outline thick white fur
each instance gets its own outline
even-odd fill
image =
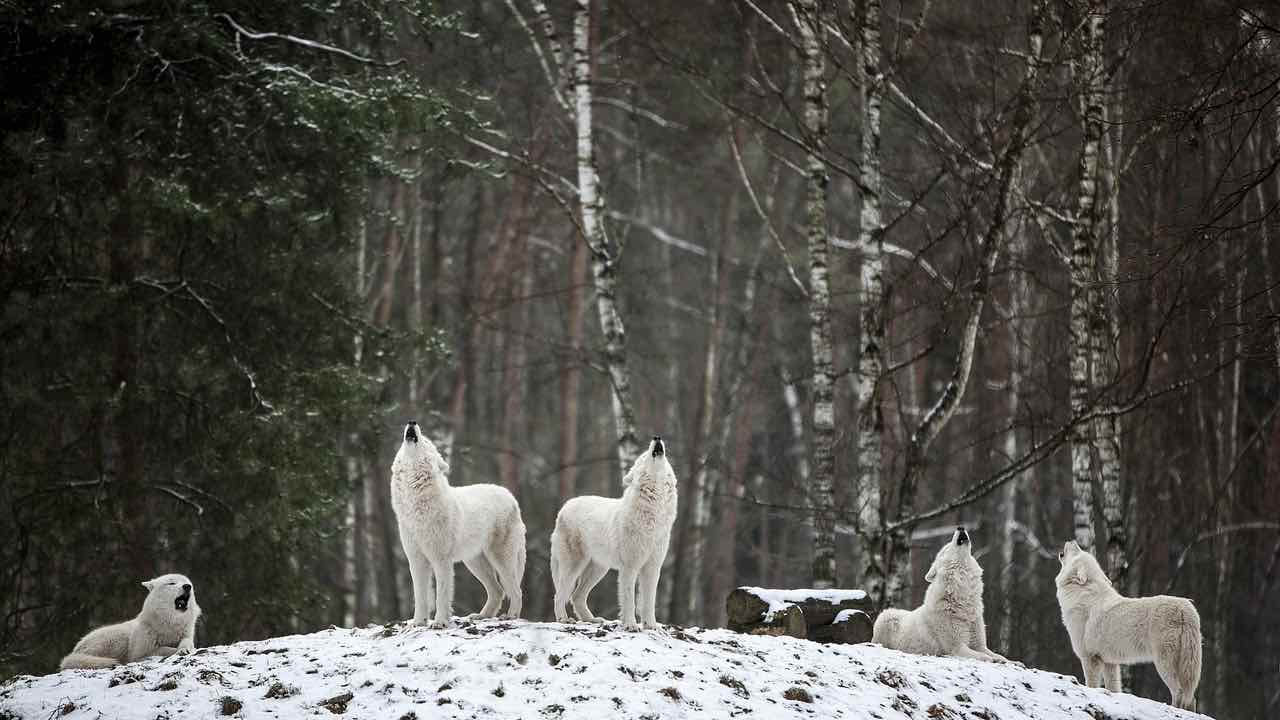
[[[555,616],[560,623],[567,620],[566,606],[571,600],[578,620],[599,621],[586,604],[589,593],[611,568],[619,571],[620,622],[626,630],[640,630],[636,620],[637,581],[639,585],[639,614],[645,628],[659,629],[655,610],[656,590],[662,565],[668,550],[671,531],[677,512],[677,480],[665,453],[654,456],[655,440],[636,460],[623,479],[624,490],[621,498],[583,496],[570,499],[560,510],[551,539],[551,568],[555,589]]]
[[[886,647],[915,654],[956,656],[994,662],[1007,662],[1006,658],[990,650],[987,645],[984,617],[982,569],[972,555],[971,542],[958,543],[961,533],[957,530],[952,540],[940,549],[925,577],[929,584],[922,606],[912,611],[890,608],[879,613],[873,628],[873,641]]]
[[[417,442],[407,440],[409,428],[392,465],[391,487],[392,505],[398,520],[401,540],[410,567],[415,605],[413,623],[439,629],[449,625],[454,588],[453,565],[460,560],[485,587],[487,601],[477,616],[484,619],[497,615],[504,596],[509,602],[507,616],[518,617],[522,609],[522,580],[526,561],[525,528],[516,499],[504,488],[489,483],[453,488],[448,483],[449,467],[430,440],[415,429]],[[436,585],[435,619],[428,622],[429,609],[428,596],[432,575]]]
[[[1069,634],[1073,650],[1081,662],[1087,686],[1097,687],[1103,684],[1114,693],[1121,690],[1120,665],[1153,662],[1170,691],[1173,706],[1195,710],[1195,693],[1200,679],[1202,656],[1200,621],[1198,613],[1189,599],[1169,596],[1127,598],[1117,592],[1095,558],[1072,541],[1067,541],[1060,556],[1062,566],[1055,580],[1063,622]]]
[[[184,593],[183,586],[193,585],[188,578],[179,574],[167,574],[141,584],[149,591],[140,613],[133,619],[117,624],[100,627],[88,633],[60,663],[61,669],[82,668],[109,668],[150,656],[166,657],[175,653],[186,654],[195,649],[195,625],[202,611],[195,601],[194,588],[191,589],[186,610],[177,610],[175,600]]]

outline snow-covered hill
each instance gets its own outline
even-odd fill
[[[342,714],[354,718],[590,718],[847,718],[853,720],[1122,720],[1183,720],[1200,717],[1154,701],[1082,687],[1074,679],[1046,672],[958,659],[910,656],[871,645],[824,645],[783,637],[744,636],[721,629],[627,633],[610,627],[498,621],[462,622],[446,631],[396,627],[328,631],[203,649],[187,657],[141,662],[113,670],[64,672],[41,677],[21,676],[0,687],[0,716],[3,720],[60,718],[182,719],[226,716],[291,718]]]

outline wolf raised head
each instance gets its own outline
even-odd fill
[[[448,484],[449,466],[415,421],[409,421],[403,429],[401,445],[392,464],[391,483],[392,505],[398,521],[401,539],[410,568],[415,606],[413,622],[436,628],[444,627],[450,622],[454,563],[461,561],[484,586],[488,597],[477,617],[484,618],[496,616],[504,598],[508,601],[508,616],[518,617],[522,610],[522,580],[526,560],[525,529],[515,497],[504,488],[487,483],[455,488]],[[432,576],[436,584],[436,603],[434,619],[428,620],[428,593]]]
[[[1005,658],[987,648],[983,601],[982,569],[972,554],[971,538],[964,527],[958,527],[952,539],[940,549],[925,576],[928,586],[923,604],[913,611],[890,608],[879,613],[873,628],[873,641],[893,649],[924,655],[951,655],[993,662],[1006,662]]]
[[[133,661],[152,655],[164,657],[177,653],[188,653],[195,649],[195,625],[202,612],[195,599],[194,586],[190,579],[180,574],[168,574],[140,583],[149,591],[141,611],[135,618],[124,622],[94,629],[78,642],[72,652],[62,659],[61,669],[80,668],[106,668]]]
[[[1170,691],[1173,706],[1195,710],[1195,694],[1201,673],[1202,645],[1199,615],[1191,601],[1181,597],[1163,596],[1128,598],[1118,593],[1093,555],[1081,549],[1075,541],[1067,541],[1059,555],[1061,567],[1055,581],[1063,622],[1068,632],[1074,652],[1081,663],[1086,683],[1091,687],[1105,686],[1114,692],[1121,691],[1120,665],[1153,662]]]
[[[624,629],[637,630],[641,627],[636,621],[637,605],[644,628],[660,628],[656,618],[656,590],[662,564],[667,552],[677,509],[677,480],[668,459],[666,444],[655,435],[647,449],[638,456],[622,480],[624,490],[621,498],[582,496],[571,499],[560,509],[551,538],[551,568],[555,591],[555,617],[560,622],[568,621],[567,607],[571,602],[578,620],[599,621],[586,604],[589,593],[610,569],[618,569],[620,618]]]

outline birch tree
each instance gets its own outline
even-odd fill
[[[803,69],[804,125],[806,136],[806,174],[807,178],[806,231],[809,254],[809,317],[812,360],[811,398],[812,408],[812,466],[809,484],[810,503],[813,509],[813,585],[818,588],[829,588],[836,584],[833,481],[834,477],[834,379],[828,257],[830,246],[827,224],[826,198],[829,179],[823,153],[827,129],[827,109],[824,50],[821,40],[824,33],[824,13],[817,0],[802,0],[796,4],[795,19],[800,36]]]
[[[584,235],[589,248],[598,315],[605,341],[604,358],[610,382],[611,400],[617,443],[617,458],[621,472],[625,473],[630,463],[640,453],[626,352],[626,332],[617,303],[617,255],[610,246],[604,223],[604,195],[600,192],[593,138],[592,105],[592,85],[593,69],[591,39],[592,11],[591,0],[577,0],[574,17],[573,63],[574,67],[574,116],[576,132],[578,196]]]
[[[1075,222],[1072,226],[1069,275],[1070,283],[1070,331],[1069,342],[1070,400],[1072,416],[1083,417],[1094,401],[1093,393],[1098,375],[1094,363],[1102,354],[1103,318],[1098,315],[1100,290],[1097,277],[1098,247],[1103,223],[1098,198],[1100,174],[1100,154],[1103,131],[1103,74],[1102,59],[1105,25],[1105,0],[1089,0],[1080,7],[1084,14],[1079,56],[1073,67],[1080,98],[1080,110],[1083,126],[1079,159]],[[1070,440],[1073,495],[1073,522],[1075,539],[1082,549],[1092,552],[1095,546],[1094,517],[1094,479],[1092,457],[1103,424],[1097,421],[1073,426]]]
[[[861,257],[861,336],[855,394],[858,405],[855,496],[861,585],[874,598],[883,597],[885,573],[883,551],[884,540],[881,500],[882,455],[881,445],[884,422],[880,404],[879,383],[884,368],[885,304],[883,277],[883,222],[881,208],[883,181],[881,170],[881,110],[884,86],[880,32],[881,0],[865,0],[859,23],[857,78],[862,97],[860,190],[861,194],[858,245]]]

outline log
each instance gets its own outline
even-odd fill
[[[872,619],[872,603],[864,592],[857,590],[787,590],[740,587],[731,592],[726,601],[728,629],[753,634],[784,635],[824,642],[852,643],[869,641],[871,637]]]
[[[809,629],[809,639],[818,642],[849,644],[853,644],[870,641],[872,637],[873,623],[870,615],[860,610],[843,610],[832,624],[815,626]]]

